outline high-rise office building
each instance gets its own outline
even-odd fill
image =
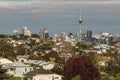
[[[24,36],[28,36],[31,37],[31,33],[26,26],[23,26],[22,31]]]
[[[26,37],[27,36],[31,37],[31,33],[28,29],[27,33]]]
[[[41,29],[40,30],[40,40],[48,40],[49,38],[49,34],[47,29],[43,28]]]
[[[67,34],[64,32],[63,32],[60,37],[61,39],[61,41],[65,41],[67,37]]]
[[[87,30],[87,38],[90,40],[92,37],[92,30]]]
[[[19,36],[19,31],[17,30],[13,30],[13,35],[18,36]]]

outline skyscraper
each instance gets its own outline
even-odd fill
[[[87,39],[90,40],[91,40],[92,36],[92,30],[87,30]]]
[[[41,29],[40,30],[40,40],[48,40],[49,38],[49,34],[47,29],[43,28]]]
[[[22,31],[24,36],[28,36],[31,37],[31,33],[26,26],[23,26]]]
[[[63,32],[60,37],[61,39],[61,41],[65,41],[66,40],[67,34],[64,32]]]
[[[17,30],[13,30],[13,35],[18,36],[19,36],[19,31]]]
[[[27,27],[23,26],[22,31],[24,36],[27,35],[27,29],[28,31]]]

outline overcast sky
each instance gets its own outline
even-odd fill
[[[79,22],[80,13],[81,13],[83,20],[83,30],[84,34],[87,30],[92,30],[94,34],[95,33],[98,33],[96,34],[103,32],[116,33],[120,34],[120,0],[0,0],[0,33],[5,34],[12,34],[12,30],[15,29],[19,30],[21,33],[22,26],[27,26],[32,33],[39,33],[40,29],[43,27],[47,28],[51,34],[58,33],[67,32],[67,33],[71,32],[74,33],[78,33],[79,31],[79,25],[78,20]]]

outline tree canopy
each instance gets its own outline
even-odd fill
[[[67,60],[67,61],[64,67],[64,71],[63,74],[65,78],[65,80],[70,80],[74,77],[78,75],[80,76],[80,80],[100,80],[100,75],[98,69],[93,65],[92,60],[91,62],[89,58],[85,56],[80,56],[82,57],[73,57]]]

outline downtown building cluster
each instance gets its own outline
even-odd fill
[[[49,41],[51,40],[56,42],[59,41],[65,41],[70,42],[74,44],[81,41],[81,42],[94,43],[106,44],[110,45],[119,44],[120,40],[120,35],[118,34],[113,34],[106,32],[102,32],[99,34],[93,34],[93,31],[91,30],[87,30],[86,33],[80,33],[82,34],[78,33],[69,33],[63,32],[60,34],[53,34],[53,36],[50,35],[48,29],[46,28],[41,28],[39,33],[38,31],[38,34],[35,34],[39,36],[38,39],[39,37],[39,41]],[[29,27],[23,26],[22,30],[22,34],[20,34],[16,31],[18,30],[14,30],[13,35],[20,36],[26,36],[32,38],[32,32],[27,28]]]

